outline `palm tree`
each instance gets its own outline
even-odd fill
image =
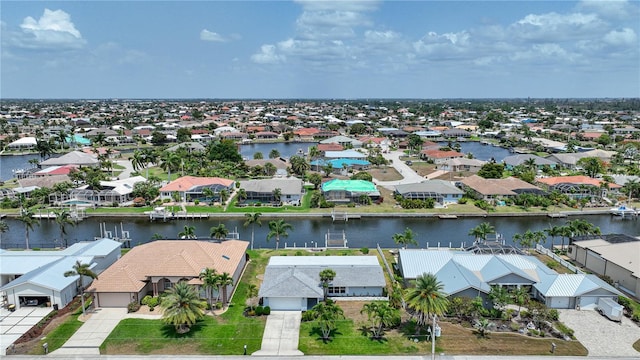
[[[487,235],[496,233],[494,226],[487,222],[483,222],[469,231],[469,235],[475,237],[477,243],[478,242],[482,242],[482,243],[486,242],[487,236]]]
[[[330,269],[325,269],[321,271],[320,271],[319,275],[321,283],[323,290],[323,301],[327,302],[328,290],[329,286],[331,282],[335,278],[336,274],[334,270]]]
[[[239,188],[237,192],[237,197],[239,201],[237,202],[241,202],[247,199],[247,193],[245,189],[243,188]]]
[[[78,284],[79,292],[81,297],[81,301],[83,313],[83,315],[86,315],[85,305],[84,298],[84,277],[88,277],[92,279],[98,279],[98,275],[90,269],[90,264],[83,263],[79,260],[72,266],[73,270],[66,271],[64,274],[65,277],[78,276]]]
[[[224,224],[220,224],[217,226],[211,227],[210,230],[210,237],[219,240],[225,240],[229,232],[225,225]]]
[[[478,334],[481,338],[485,338],[489,333],[489,328],[490,328],[495,325],[487,319],[486,318],[482,318],[478,320],[477,320],[474,326],[477,330]]]
[[[441,315],[445,313],[448,307],[449,301],[446,294],[443,291],[443,284],[439,282],[435,275],[428,272],[418,276],[414,282],[414,287],[407,288],[405,291],[405,299],[407,308],[412,311],[412,315],[417,317],[417,330],[428,323],[431,316]]]
[[[384,328],[392,325],[395,319],[399,314],[399,310],[390,306],[389,302],[383,301],[376,301],[364,304],[360,312],[361,314],[366,313],[371,325],[372,339],[378,339],[382,338],[382,332]]]
[[[201,301],[197,289],[186,282],[182,281],[177,283],[174,287],[167,290],[164,298],[161,303],[161,307],[164,309],[163,314],[163,321],[168,324],[175,326],[176,332],[180,334],[186,333],[190,331],[190,327],[203,317],[206,306],[206,301]]]
[[[508,304],[509,300],[509,294],[505,287],[498,285],[492,285],[491,290],[489,294],[489,298],[490,298],[493,304],[494,308],[501,309]]]
[[[215,193],[211,188],[207,187],[206,187],[202,189],[202,193],[205,198],[205,200],[211,200],[215,194]]]
[[[527,288],[522,286],[516,288],[511,294],[514,302],[518,305],[518,312],[520,312],[522,306],[526,304],[530,298],[529,292]]]
[[[230,275],[229,273],[225,272],[218,276],[217,281],[217,285],[221,291],[222,293],[222,301],[223,305],[226,305],[228,300],[227,297],[227,287],[233,285],[233,279]]]
[[[321,302],[315,305],[312,309],[315,315],[321,330],[322,335],[322,339],[325,341],[329,340],[331,334],[336,328],[336,322],[339,320],[344,318],[344,313],[342,309],[336,304],[331,300],[326,300],[328,301]]]
[[[258,227],[262,225],[260,218],[262,214],[260,212],[256,212],[254,213],[245,213],[245,219],[246,219],[243,225],[246,227],[249,225],[253,226],[252,227],[251,240],[251,248],[253,251],[254,245],[254,232],[255,224],[258,224]]]
[[[178,233],[178,237],[182,239],[197,239],[197,237],[195,233],[195,226],[185,225],[184,225],[183,229],[184,230]]]
[[[415,235],[413,231],[409,228],[407,227],[403,233],[398,233],[394,234],[392,238],[396,244],[401,245],[404,247],[408,246],[410,244],[417,245],[418,243],[416,239],[415,240]]]
[[[9,230],[9,226],[8,225],[4,220],[0,220],[0,242],[1,240],[1,234],[7,232]]]
[[[280,203],[281,201],[282,192],[280,188],[276,188],[272,191],[272,195],[274,199],[274,200],[276,203]]]
[[[247,304],[250,308],[252,311],[258,302],[258,301],[257,297],[259,293],[257,285],[253,284],[248,284],[247,286],[246,293],[246,298]]]
[[[204,289],[205,289],[210,309],[212,306],[212,289],[216,287],[217,285],[219,275],[215,269],[210,268],[206,268],[202,270],[199,276],[200,280],[202,280]]]
[[[34,214],[33,211],[27,208],[22,208],[20,214],[16,219],[20,221],[25,225],[25,247],[28,251],[29,247],[29,236],[30,230],[33,230],[35,224],[39,225],[39,222],[33,218]]]
[[[174,171],[178,169],[181,160],[179,156],[174,152],[164,151],[161,156],[161,162],[160,167],[164,170],[168,172],[168,181],[171,182],[171,171]]]
[[[267,241],[274,237],[276,238],[276,250],[278,250],[279,246],[280,237],[288,237],[288,233],[287,230],[293,230],[293,226],[291,224],[285,223],[283,219],[274,220],[269,222],[268,226],[270,231],[267,235]]]
[[[219,197],[221,205],[224,206],[224,205],[227,200],[229,196],[229,194],[228,190],[224,189],[219,192]]]
[[[264,165],[263,169],[266,175],[268,176],[272,176],[276,173],[277,169],[275,165],[269,162],[268,162]]]
[[[550,227],[544,230],[547,234],[547,235],[551,237],[551,245],[550,247],[553,251],[554,247],[555,237],[563,235],[562,234],[563,230],[561,226],[550,226]]]
[[[291,165],[291,170],[296,174],[302,177],[303,177],[306,171],[310,169],[310,165],[306,160],[304,157],[295,155],[291,157],[289,161]]]
[[[67,234],[66,229],[67,225],[75,226],[75,222],[71,218],[70,213],[68,209],[58,209],[54,211],[55,216],[55,221],[58,226],[60,230],[61,241],[63,242],[65,247],[67,247],[67,243],[65,239],[65,235]]]

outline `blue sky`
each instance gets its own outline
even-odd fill
[[[534,97],[539,98],[596,97],[640,97],[640,5],[638,1],[355,1],[63,1],[2,1],[0,14],[1,37],[0,94],[1,98],[451,98]]]

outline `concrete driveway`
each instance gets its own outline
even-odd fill
[[[127,316],[127,308],[98,308],[89,318],[62,347],[52,352],[51,354],[62,355],[68,355],[99,354],[99,348],[100,346],[119,322]]]
[[[558,319],[570,328],[574,330],[574,335],[589,351],[588,356],[616,357],[625,356],[640,358],[640,353],[633,349],[632,344],[636,341],[640,339],[640,327],[624,316],[623,321],[619,323],[611,321],[594,310],[566,310],[559,310],[560,318]]]
[[[297,311],[273,311],[268,315],[263,337],[261,349],[251,355],[268,356],[287,356],[304,355],[298,349],[299,336],[301,319],[301,312]]]
[[[391,165],[399,172],[403,179],[399,180],[391,181],[380,181],[375,178],[375,184],[382,186],[391,190],[395,190],[395,185],[405,184],[418,183],[425,180],[422,176],[418,175],[413,169],[404,162],[400,160],[400,156],[404,156],[404,151],[390,151],[392,152],[383,154],[383,157],[387,160],[391,161]]]
[[[11,312],[6,309],[0,309],[0,356],[6,355],[6,349],[25,333],[29,330],[53,310],[51,307],[22,307],[13,312]]]

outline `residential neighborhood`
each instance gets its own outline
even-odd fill
[[[327,101],[313,100],[153,101],[149,100],[3,101],[0,105],[0,177],[0,261],[2,308],[2,354],[117,355],[146,354],[142,342],[162,353],[173,347],[194,355],[384,355],[473,354],[490,355],[638,356],[640,347],[639,262],[640,233],[636,230],[640,213],[640,112],[637,99],[557,102],[529,99],[465,101]],[[595,325],[621,333],[610,352],[583,330]],[[507,238],[494,225],[499,218],[509,219],[517,230]],[[110,326],[99,336],[90,335],[87,329],[108,318]],[[100,237],[77,230],[78,224],[92,224],[100,228]],[[604,231],[589,221],[596,217],[612,224]],[[104,222],[121,221],[112,231]],[[205,345],[203,339],[216,339],[216,345]],[[463,342],[485,350],[477,353]],[[74,331],[59,335],[68,325]]]

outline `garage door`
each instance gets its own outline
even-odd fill
[[[131,302],[129,293],[98,293],[98,307],[126,307]]]
[[[566,309],[571,308],[570,303],[570,298],[566,297],[553,297],[551,298],[550,299],[550,308],[559,309]]]
[[[597,305],[598,297],[581,297],[580,300],[580,307],[583,308],[593,307]]]
[[[272,297],[267,299],[269,300],[264,304],[270,306],[271,310],[293,310],[298,311],[305,310],[302,305],[304,299],[305,304],[307,299],[297,298],[299,297],[293,298],[276,298]]]

